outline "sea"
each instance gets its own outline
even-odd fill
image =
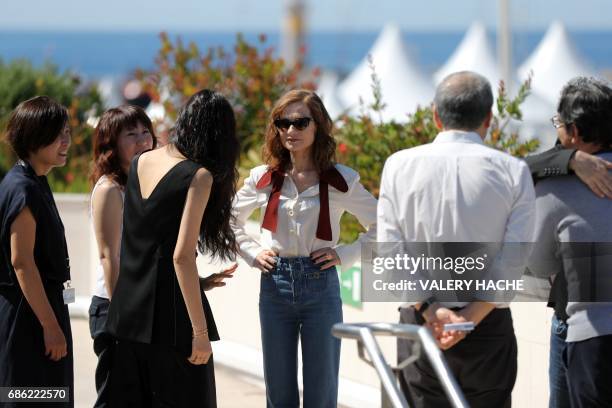
[[[159,32],[152,31],[142,32],[48,31],[0,31],[0,59],[5,62],[17,59],[27,59],[37,66],[50,61],[61,70],[70,70],[89,80],[104,78],[125,78],[130,76],[136,68],[151,69],[155,68],[155,58],[160,46]],[[310,32],[306,37],[306,62],[309,66],[335,71],[341,75],[348,73],[365,57],[376,39],[378,32],[328,32]],[[465,33],[460,31],[438,32],[408,32],[403,33],[406,45],[413,58],[427,72],[432,73],[445,62],[460,42]],[[612,69],[612,31],[570,31],[569,34],[579,54],[597,72],[609,74]],[[168,32],[172,39],[181,38],[184,43],[194,41],[202,50],[221,46],[229,51],[236,42],[236,32],[193,32]],[[512,41],[514,65],[519,66],[535,48],[544,35],[544,31],[523,31],[514,33]],[[265,35],[266,40],[261,49],[270,47],[278,53],[281,34],[277,31],[265,32],[247,32],[242,34],[249,43],[258,44],[259,35]],[[491,45],[496,45],[495,34],[490,32]]]

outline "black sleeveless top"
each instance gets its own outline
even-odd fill
[[[142,198],[137,171],[139,155],[131,163],[126,189],[123,219],[123,230],[120,259],[120,270],[117,284],[113,294],[107,321],[107,330],[117,338],[143,343],[168,345],[176,348],[187,356],[191,354],[192,342],[192,327],[176,275],[173,262],[173,256],[178,236],[183,211],[189,187],[196,171],[202,166],[189,160],[180,161],[163,176],[147,199]],[[209,333],[209,340],[213,341],[219,339],[215,323],[205,293],[200,289]]]

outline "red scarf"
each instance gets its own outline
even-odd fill
[[[329,208],[329,195],[328,186],[330,185],[345,194],[348,190],[348,186],[344,178],[336,168],[333,166],[320,174],[319,189],[320,210],[316,235],[316,237],[321,240],[332,241],[332,233]],[[256,189],[263,189],[272,184],[272,187],[262,225],[262,228],[266,229],[272,232],[276,232],[278,221],[278,211],[281,191],[285,177],[283,173],[277,170],[268,170],[259,180],[256,185]]]

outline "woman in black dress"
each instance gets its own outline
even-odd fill
[[[12,113],[7,126],[7,138],[20,160],[7,174],[0,184],[0,346],[0,387],[69,387],[69,402],[44,404],[47,406],[73,406],[73,370],[71,330],[68,309],[63,297],[64,283],[70,280],[68,253],[62,224],[46,176],[52,168],[65,165],[70,137],[67,109],[49,97],[41,96],[22,102]]]
[[[219,339],[211,311],[199,281],[196,265],[196,249],[222,259],[233,258],[236,245],[234,235],[230,227],[231,206],[236,187],[237,173],[235,165],[239,149],[233,111],[226,99],[218,93],[206,90],[194,94],[180,112],[170,144],[159,149],[136,156],[130,168],[126,190],[119,276],[108,314],[107,330],[118,339],[111,376],[111,407],[216,407],[214,371],[210,341]]]

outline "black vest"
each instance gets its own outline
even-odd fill
[[[137,171],[139,155],[133,161],[130,169],[125,196],[119,278],[111,302],[107,323],[107,330],[116,337],[142,343],[168,345],[176,348],[187,355],[191,355],[192,339],[192,328],[183,297],[177,280],[173,262],[173,256],[178,236],[184,206],[191,180],[200,166],[188,159],[178,163],[164,175],[148,198],[142,199]],[[205,294],[201,291],[210,340],[218,340],[218,334]]]

